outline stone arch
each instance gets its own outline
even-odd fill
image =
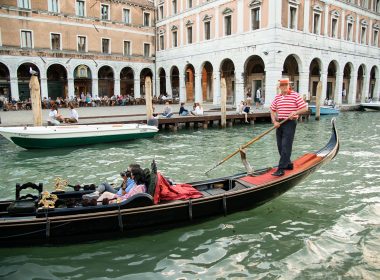
[[[335,103],[339,101],[335,99],[339,96],[336,94],[337,84],[337,73],[339,72],[339,68],[338,64],[336,60],[332,60],[329,64],[327,70],[327,80],[326,95],[326,99],[331,100],[333,100]]]
[[[379,75],[379,70],[377,66],[373,66],[371,69],[370,73],[369,90],[369,98],[371,98],[373,100],[377,98],[378,98],[376,90],[378,87],[379,79],[378,81]]]
[[[358,69],[357,76],[357,83],[355,101],[359,103],[360,103],[362,99],[364,92],[363,92],[366,73],[367,71],[366,66],[363,64],[361,64]]]
[[[166,95],[167,91],[166,86],[166,73],[164,69],[162,67],[158,69],[159,77],[159,95]]]
[[[8,100],[8,102],[11,98],[10,76],[10,72],[7,66],[4,64],[0,62],[0,96],[2,96]],[[1,99],[0,101],[0,109],[3,105]]]
[[[315,58],[310,62],[309,71],[309,80],[310,100],[315,102],[316,100],[316,94],[318,82],[321,80],[321,75],[322,63],[320,59],[319,58]]]
[[[202,63],[201,70],[201,78],[202,96],[202,100],[205,101],[209,102],[213,102],[213,76],[214,76],[213,72],[213,68],[212,64],[208,61],[204,61],[206,62]]]
[[[92,74],[91,69],[87,65],[81,64],[76,67],[74,71],[74,91],[75,95],[79,98],[83,97],[82,94],[83,93],[84,97],[87,93],[91,93],[92,89]]]
[[[123,95],[129,95],[133,97],[134,97],[134,72],[132,68],[130,67],[124,67],[120,72],[120,94]]]
[[[290,78],[288,79],[293,82],[292,87],[293,87],[295,91],[299,92],[300,90],[300,83],[299,85],[300,75],[299,70],[303,68],[300,67],[300,61],[297,55],[292,54],[287,56],[284,62],[283,67],[282,73],[282,77],[286,78]]]
[[[179,80],[179,70],[177,66],[172,66],[170,70],[170,82],[172,90],[172,94],[173,98],[179,98],[179,89],[180,85]]]
[[[263,60],[260,56],[254,55],[246,59],[244,66],[244,87],[246,95],[250,95],[253,100],[255,95],[255,94],[258,89],[261,89],[261,97],[264,98],[265,93],[264,88],[265,90],[265,64]]]
[[[107,65],[103,65],[105,66],[100,67],[98,71],[98,89],[99,97],[103,97],[106,96],[110,97],[114,95],[114,72],[113,68]]]
[[[53,100],[54,100],[58,97],[60,97],[64,99],[68,98],[68,90],[67,75],[67,71],[65,67],[60,64],[52,64],[48,67],[47,72],[47,79],[48,97],[49,97]]]
[[[19,100],[21,101],[28,100],[30,97],[30,93],[29,84],[31,75],[29,71],[31,66],[33,70],[38,72],[39,81],[40,83],[40,71],[37,66],[33,63],[31,63],[27,62],[20,65],[17,70],[18,84],[19,96]]]
[[[350,101],[350,96],[352,95],[351,90],[352,79],[351,78],[353,74],[354,70],[354,67],[352,63],[349,62],[345,64],[343,71],[343,76],[342,95],[342,103],[348,103],[349,99]]]
[[[195,98],[195,70],[193,65],[189,63],[185,67],[185,76],[186,94],[186,101],[189,102],[194,102]]]
[[[221,61],[220,68],[221,78],[225,78],[226,82],[227,94],[227,104],[235,104],[236,100],[235,99],[235,65],[234,63],[231,59],[227,58]]]
[[[149,76],[151,78],[152,84],[151,88],[152,98],[153,96],[153,73],[151,69],[149,68],[145,68],[141,70],[140,75],[140,89],[141,97],[144,98],[145,98],[146,91],[145,84],[145,78]]]

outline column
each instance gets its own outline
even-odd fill
[[[282,76],[282,67],[269,67],[265,72],[265,82],[266,80],[265,87],[265,107],[268,107],[274,99],[278,91],[278,80],[280,80]]]
[[[165,31],[164,36],[166,36],[166,45],[165,43],[164,49],[168,49],[172,47],[170,43],[170,38],[171,32],[169,24],[167,24],[166,27],[166,33]]]
[[[198,12],[196,15],[196,43],[199,43],[200,41],[200,15]]]
[[[370,78],[370,74],[368,70],[367,71],[367,72],[365,76],[363,78],[363,87],[362,91],[361,102],[365,102],[365,99],[369,97],[369,88]]]
[[[329,18],[329,4],[328,6],[325,2],[324,11],[324,34],[322,35],[327,36],[328,36],[329,32],[328,34]]]
[[[155,77],[157,76],[153,75],[152,85],[152,89],[151,94],[152,92],[152,97],[156,96],[157,90],[156,92],[156,87],[154,86],[157,80]]]
[[[356,99],[357,83],[357,74],[354,70],[354,73],[351,74],[350,81],[349,89],[348,100],[348,104],[354,104],[356,103]]]
[[[310,10],[310,0],[304,0],[304,16],[303,20],[304,24],[303,30],[305,33],[309,33],[309,26]]]
[[[179,91],[181,92],[179,92],[180,102],[186,102],[186,92],[185,75],[181,72],[180,71],[179,78],[179,89],[180,87]]]
[[[138,77],[134,79],[134,97],[137,98],[141,98],[140,87],[140,79],[139,75],[137,76],[138,75],[134,75]]]
[[[202,84],[201,82],[202,76],[201,72],[195,72],[195,102],[199,102],[202,103],[203,99],[202,88]]]
[[[99,96],[98,89],[98,78],[93,78],[92,81],[92,93],[91,91],[92,97],[97,96]]]
[[[343,80],[343,72],[341,72],[336,74],[336,83],[334,97],[334,101],[337,105],[341,105],[342,103],[342,98]]]
[[[376,73],[375,80],[374,92],[373,101],[378,101],[380,100],[380,96],[378,95],[380,95],[379,84],[380,84],[379,75],[380,74]]]
[[[68,93],[69,99],[73,99],[75,95],[74,79],[73,77],[69,77],[67,81],[68,83]]]
[[[345,39],[345,29],[346,25],[345,20],[345,10],[342,10],[341,13],[341,26],[340,35],[340,39]]]
[[[184,25],[183,18],[181,18],[180,23],[179,32],[178,37],[179,35],[178,41],[179,39],[178,46],[183,46],[184,44]]]
[[[154,87],[155,89],[156,87],[156,93],[157,91],[158,95],[160,95],[162,91],[161,89],[160,82],[160,77],[158,73],[156,76]],[[154,93],[153,96],[155,96]],[[153,81],[152,82],[153,84]]]
[[[215,39],[219,37],[219,19],[220,15],[219,15],[220,13],[219,8],[218,6],[214,8],[215,20],[215,35],[214,37]]]
[[[166,75],[166,92],[167,92],[169,97],[173,97],[171,82],[170,75]]]
[[[220,71],[215,71],[213,77],[214,75],[213,92],[213,105],[220,105],[221,93],[220,83],[221,81],[221,76]]]
[[[240,70],[235,71],[235,104],[233,105],[237,105],[240,104],[240,101],[244,101],[245,98],[244,93],[244,70],[238,69]]]
[[[127,93],[122,93],[120,90],[120,78],[115,78],[114,81],[114,92],[115,96],[119,95],[123,95]],[[93,97],[95,96],[94,94]]]
[[[311,99],[309,88],[309,72],[307,71],[301,71],[303,72],[299,72],[299,92],[301,96],[306,95],[308,101],[309,100]]]
[[[13,99],[13,97],[16,101],[19,100],[19,93],[18,84],[18,80],[17,76],[11,76],[10,78],[11,94],[11,99]]]
[[[242,33],[244,28],[243,29],[244,21],[244,1],[242,0],[238,0],[237,7],[237,33],[240,34]]]
[[[327,83],[327,78],[328,72],[326,71],[321,71],[320,78],[321,83],[322,81],[322,91],[321,95],[320,104],[322,105],[325,99],[326,99]]]
[[[356,38],[354,38],[354,41],[359,44],[360,40],[360,21],[359,16],[357,16],[356,21]]]
[[[269,0],[268,8],[269,10],[268,23],[268,27],[270,28],[277,27],[281,27],[282,6],[282,1],[274,0]]]
[[[47,78],[45,77],[41,77],[40,80],[40,91],[41,99],[45,98],[44,97],[48,98],[48,91]]]

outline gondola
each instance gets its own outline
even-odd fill
[[[16,186],[16,200],[0,202],[0,246],[7,247],[23,245],[30,246],[40,244],[65,244],[77,242],[100,240],[125,236],[132,236],[170,228],[191,223],[201,222],[208,218],[254,208],[260,206],[284,193],[302,181],[322,165],[330,161],[337,155],[339,148],[339,139],[335,125],[335,118],[332,122],[332,134],[327,144],[321,149],[316,152],[304,154],[293,161],[294,169],[286,171],[284,176],[278,177],[271,176],[275,168],[271,167],[257,170],[250,174],[242,173],[224,177],[191,183],[192,187],[202,194],[201,197],[192,199],[154,202],[157,189],[154,194],[140,193],[120,203],[114,203],[106,205],[84,206],[78,204],[84,194],[91,193],[91,186],[79,186],[74,190],[55,193],[61,201],[69,200],[78,202],[70,206],[50,208],[37,207],[37,201],[42,197],[37,197],[30,194],[21,197],[21,192],[31,188],[41,194],[43,186],[30,183]],[[151,173],[158,175],[153,167]]]

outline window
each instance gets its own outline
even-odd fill
[[[130,24],[131,23],[130,20],[130,9],[123,9],[123,19],[124,23]]]
[[[225,36],[228,36],[232,34],[231,21],[231,17],[232,19],[231,15],[228,15],[224,17],[224,24],[225,32]]]
[[[374,9],[375,12],[380,12],[380,0],[376,0],[374,3],[375,6]]]
[[[379,32],[378,30],[374,30],[373,37],[373,46],[376,46],[377,48],[378,44],[379,36]]]
[[[187,27],[187,42],[188,44],[192,44],[193,40],[192,30],[192,26],[188,26],[190,27]]]
[[[191,0],[187,0],[187,4],[188,8],[192,8],[193,6],[193,1]]]
[[[110,52],[110,39],[104,38],[102,38],[102,53],[109,54]]]
[[[143,15],[144,19],[144,23],[143,21],[144,26],[150,26],[150,13],[144,13],[144,17]]]
[[[27,9],[31,9],[31,7],[30,0],[18,0],[18,7],[21,8]]]
[[[31,48],[33,47],[32,43],[32,31],[28,31],[22,30],[21,33],[21,47],[24,48]]]
[[[146,57],[150,57],[150,44],[144,43],[144,56]]]
[[[78,36],[77,38],[78,48],[78,52],[87,52],[87,44],[86,40],[87,41],[85,36]]]
[[[318,35],[320,34],[321,18],[321,14],[317,13],[314,13],[313,18],[313,32],[314,34],[318,34]]]
[[[123,52],[125,57],[126,56],[130,56],[131,54],[131,42],[129,41],[124,41]]]
[[[84,17],[85,15],[85,1],[81,0],[76,0],[76,14],[77,16],[81,16]]]
[[[59,11],[59,5],[58,0],[49,0],[48,3],[48,11],[51,12],[58,13]]]
[[[177,14],[177,0],[173,0],[172,3],[172,10],[173,14]]]
[[[297,29],[297,8],[292,6],[290,6],[289,16],[290,14],[289,23],[289,28],[292,29]]]
[[[177,31],[173,31],[172,33],[173,41],[173,47],[177,47],[178,45],[178,33]]]
[[[51,49],[54,50],[61,50],[61,36],[60,34],[52,33],[51,34]]]
[[[164,50],[165,46],[164,45],[164,36],[162,33],[159,37],[159,42],[160,50]]]
[[[255,30],[260,28],[260,8],[253,8],[255,9],[251,9],[251,26],[252,30]]]
[[[204,22],[204,32],[205,40],[210,40],[211,38],[211,28],[210,21],[206,21],[208,22]]]
[[[349,22],[347,25],[347,36],[346,34],[347,38],[346,36],[347,41],[352,41],[353,35],[353,24]]]
[[[160,20],[164,18],[164,8],[162,4],[160,7],[159,5],[158,12],[158,19]]]
[[[367,28],[364,26],[362,26],[361,29],[361,35],[360,39],[361,37],[360,42],[362,44],[366,44],[366,32]]]
[[[331,27],[331,37],[336,38],[337,38],[337,33],[338,23],[338,19],[336,18],[332,18]]]
[[[104,20],[109,20],[110,18],[110,9],[109,5],[103,4],[101,4],[101,19]]]
[[[361,4],[360,2],[360,6],[364,8],[368,8],[368,0],[360,0]]]

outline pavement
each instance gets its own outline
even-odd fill
[[[79,115],[79,124],[85,124],[107,122],[134,121],[138,122],[146,119],[146,105],[130,105],[128,106],[96,107],[82,107],[76,108]],[[33,110],[19,110],[17,111],[0,111],[0,126],[33,126]],[[206,103],[202,105],[204,109],[205,115],[220,115],[220,106]],[[42,119],[43,125],[46,125],[49,111],[48,109],[42,109]],[[70,115],[68,108],[60,108],[58,112],[66,118]],[[162,104],[154,104],[155,112],[161,113],[166,105]],[[172,104],[171,107],[175,113],[179,111],[180,105],[178,104]],[[263,108],[259,110],[254,109],[254,112],[268,112],[268,109]],[[185,108],[190,109],[192,108],[192,104],[185,104]],[[227,110],[235,112],[234,108],[228,105]]]

